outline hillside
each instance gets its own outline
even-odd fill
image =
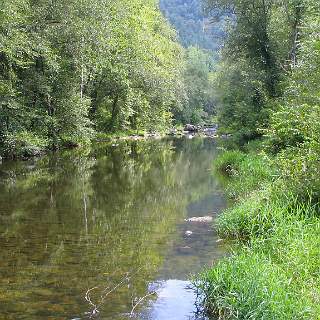
[[[182,45],[186,47],[193,46],[198,46],[204,49],[216,51],[220,46],[224,36],[223,25],[223,21],[212,23],[210,17],[205,16],[202,9],[202,0],[160,0],[160,8],[164,14],[177,31]]]

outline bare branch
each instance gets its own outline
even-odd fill
[[[152,295],[156,295],[156,292],[152,292],[140,298],[138,301],[133,307],[130,313],[130,317],[131,319],[134,315],[134,310],[140,305],[142,301],[146,299],[148,297]]]

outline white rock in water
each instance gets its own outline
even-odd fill
[[[194,233],[193,232],[188,230],[188,231],[185,232],[185,235],[190,236]]]
[[[203,216],[205,217],[194,217],[184,220],[188,222],[193,222],[208,223],[213,221],[213,217],[207,216]]]

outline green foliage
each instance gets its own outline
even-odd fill
[[[299,278],[299,273],[289,267],[291,256],[299,257],[303,263],[310,263],[299,250],[298,234],[295,234],[295,244],[291,246],[297,256],[293,254],[286,256],[286,260],[279,264],[275,263],[271,258],[259,251],[260,247],[254,249],[250,249],[228,259],[224,260],[217,264],[216,268],[209,270],[202,274],[202,281],[198,288],[207,295],[208,299],[203,301],[208,311],[221,319],[277,319],[282,320],[293,319],[318,319],[319,309],[317,298],[313,299],[312,294],[316,295],[319,291],[319,284],[315,283],[312,274],[308,274],[308,279],[313,286],[311,290],[307,282]],[[306,242],[306,246],[312,251],[319,242],[319,238],[315,241]],[[280,251],[283,247],[276,248]],[[316,261],[314,256],[312,263]]]
[[[48,146],[48,141],[45,140],[29,132],[23,131],[13,134],[8,134],[5,138],[5,144],[2,146],[4,155],[5,153],[9,158],[22,157],[39,156]]]
[[[195,280],[195,284],[204,296],[203,303],[208,313],[216,315],[223,319],[261,319],[318,319],[320,286],[318,260],[320,256],[319,220],[318,207],[312,204],[314,200],[310,197],[308,201],[302,201],[298,193],[293,193],[290,187],[291,182],[281,175],[274,176],[275,168],[269,166],[276,161],[266,161],[265,155],[245,154],[238,151],[223,153],[217,164],[220,169],[226,168],[231,175],[228,189],[244,197],[232,207],[219,216],[215,223],[221,237],[239,239],[239,245],[232,256],[221,261],[212,268],[206,271]]]
[[[238,137],[238,142],[242,143],[261,135],[261,129],[268,128],[270,116],[276,105],[276,99],[282,95],[284,89],[282,82],[290,68],[296,64],[298,43],[300,34],[298,29],[304,16],[303,0],[299,1],[294,0],[283,2],[274,0],[253,2],[249,0],[207,0],[208,7],[214,10],[219,9],[227,12],[232,11],[235,16],[234,23],[230,25],[228,38],[222,53],[222,60],[218,69],[217,76],[216,92],[218,103],[218,115],[220,126],[220,131],[232,133]]]
[[[320,197],[319,166],[320,152],[320,109],[319,105],[320,89],[320,39],[319,35],[320,17],[318,1],[311,0],[273,1],[211,0],[209,4],[225,9],[233,9],[236,15],[236,22],[231,32],[217,77],[218,81],[217,89],[220,129],[248,139],[264,133],[263,143],[260,147],[255,144],[244,148],[248,153],[233,151],[222,154],[215,167],[228,172],[230,178],[227,188],[231,195],[242,198],[217,218],[216,226],[221,236],[238,240],[236,252],[230,257],[221,261],[214,267],[200,275],[195,284],[204,295],[204,304],[208,312],[224,319],[319,319],[320,275],[319,271],[320,243],[319,201]],[[256,100],[254,92],[259,92]]]
[[[183,75],[188,100],[184,105],[182,109],[175,114],[175,119],[183,123],[203,124],[211,116],[215,113],[215,98],[213,94],[213,81],[214,83],[213,75],[214,61],[209,53],[197,47],[189,47],[186,51],[186,63]]]
[[[234,134],[234,139],[240,144],[259,135],[257,129],[266,127],[268,120],[269,99],[264,79],[264,73],[260,73],[245,59],[238,59],[237,62],[231,62],[227,57],[228,61],[221,62],[217,70],[215,86],[217,104],[218,120],[219,127],[221,132]]]
[[[218,56],[218,52],[225,36],[225,26],[230,14],[223,14],[218,10],[214,12],[204,12],[202,0],[160,0],[160,8],[169,21],[175,28],[177,32],[179,40],[186,49],[186,59],[183,77],[186,93],[186,98],[183,102],[180,108],[174,110],[175,123],[184,124],[189,123],[202,125],[206,123],[211,124],[211,120],[212,116],[216,115],[216,97],[213,90],[216,79],[214,70]]]
[[[215,171],[223,174],[227,174],[229,178],[232,178],[232,183],[228,184],[226,188],[230,196],[234,198],[240,195],[248,194],[258,187],[271,180],[276,176],[276,171],[272,165],[271,161],[266,154],[262,153],[259,155],[250,154],[250,156],[241,151],[235,150],[230,151],[226,151],[219,156],[215,162],[214,167]]]
[[[319,313],[319,296],[320,290],[318,260],[320,255],[319,248],[320,241],[319,234],[319,220],[317,211],[310,203],[302,204],[291,198],[276,193],[271,187],[267,190],[257,192],[242,203],[229,211],[219,219],[218,224],[221,234],[225,236],[249,239],[246,247],[238,249],[233,256],[220,262],[212,269],[202,274],[199,284],[199,289],[205,293],[206,298],[204,302],[209,311],[223,315],[227,319],[245,319],[251,316],[256,319],[318,319]]]
[[[172,119],[172,111],[179,109],[185,98],[182,73],[183,69],[183,50],[177,42],[175,33],[160,12],[156,1],[127,0],[115,1],[98,0],[77,2],[60,0],[53,5],[49,0],[38,1],[3,0],[0,7],[0,145],[8,144],[6,137],[14,136],[20,132],[28,132],[42,139],[47,140],[50,147],[58,147],[63,144],[74,145],[88,142],[95,131],[108,132],[127,129],[156,130],[164,129],[170,126]]]
[[[311,196],[316,203],[320,198],[320,186],[318,176],[320,168],[319,160],[320,154],[320,105],[319,101],[320,93],[320,37],[316,30],[320,27],[320,14],[316,2],[306,0],[304,9],[305,13],[305,18],[303,21],[303,29],[304,31],[297,57],[297,63],[290,76],[287,80],[285,94],[279,102],[279,106],[271,118],[270,127],[264,132],[268,138],[267,148],[274,153],[278,153],[277,162],[282,171],[282,175],[287,182],[289,188],[301,197],[307,199]]]
[[[222,173],[223,174],[227,174],[231,176],[233,175],[233,172],[235,172],[239,171],[239,167],[245,156],[241,151],[235,150],[231,150],[233,151],[224,152],[216,159],[214,163],[214,167],[216,172],[218,171]]]

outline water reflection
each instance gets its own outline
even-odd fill
[[[184,289],[185,282],[173,281],[162,282],[171,279],[187,280],[188,276],[221,255],[223,251],[217,244],[216,238],[208,224],[187,224],[184,219],[193,215],[213,214],[225,205],[215,178],[209,173],[216,150],[212,139],[167,139],[159,141],[122,143],[115,147],[100,145],[86,154],[80,151],[60,153],[37,160],[25,162],[8,162],[0,165],[0,276],[0,313],[6,319],[82,319],[96,316],[100,319],[128,319],[132,309],[139,300],[150,293],[150,283],[161,283],[165,286],[157,289],[157,295],[144,298],[135,311],[147,319],[164,319],[161,315],[175,309],[174,304],[179,303],[186,312],[193,309],[193,293]],[[179,299],[163,299],[163,295],[169,292]],[[186,236],[186,230],[193,233]]]
[[[148,308],[144,311],[138,316],[141,320],[145,319],[147,320],[151,319],[156,320],[196,320],[205,319],[198,315],[195,310],[194,302],[196,298],[195,294],[191,287],[190,283],[188,281],[176,280],[168,280],[161,282],[154,283],[150,286],[152,287],[156,286],[157,300]]]

